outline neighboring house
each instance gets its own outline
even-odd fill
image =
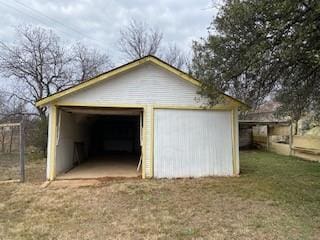
[[[49,110],[49,126],[47,168],[47,179],[52,180],[57,177],[64,178],[121,177],[133,176],[138,171],[136,175],[145,178],[167,178],[213,176],[230,176],[239,174],[238,125],[238,109],[243,103],[227,95],[223,94],[225,101],[211,108],[206,107],[207,101],[198,95],[200,83],[189,75],[152,56],[147,56],[102,74],[75,86],[38,101],[36,106],[47,106]],[[80,166],[74,166],[80,162]]]
[[[263,104],[254,111],[247,113],[245,117],[244,116],[244,120],[248,120],[267,121],[279,121],[286,120],[288,119],[279,118],[274,115],[274,114],[276,110],[280,105],[279,103],[271,100]]]
[[[290,117],[289,116],[285,117],[280,117],[275,115],[275,113],[277,109],[280,105],[281,104],[273,100],[269,100],[263,104],[254,111],[247,113],[243,120],[261,121],[272,122],[286,121],[290,121]],[[316,127],[320,128],[319,127],[319,122],[314,119],[314,114],[311,113],[313,112],[310,112],[306,114],[298,121],[297,131],[298,132],[293,134],[298,135],[312,135],[317,136],[317,135],[319,131]],[[293,129],[297,129],[294,126]]]

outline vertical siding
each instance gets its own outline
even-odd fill
[[[232,116],[230,111],[216,111],[194,110],[174,110],[156,109],[154,119],[154,176],[158,178],[194,177],[218,175],[220,176],[233,175],[232,139],[231,124]]]

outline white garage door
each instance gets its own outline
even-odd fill
[[[159,178],[192,177],[223,175],[233,175],[232,149],[232,130],[231,113],[227,111],[186,110],[156,109],[154,120],[154,177]]]

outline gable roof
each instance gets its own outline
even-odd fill
[[[202,83],[188,74],[178,69],[171,65],[152,55],[146,56],[128,63],[120,66],[111,70],[96,76],[90,79],[75,85],[71,87],[51,95],[47,97],[43,98],[36,102],[36,106],[39,107],[44,106],[51,102],[55,101],[65,96],[76,92],[80,90],[93,85],[100,82],[135,68],[145,63],[149,62],[154,64],[178,76],[182,79],[194,85],[200,87]],[[249,107],[245,103],[222,92],[219,92],[233,102],[240,106]]]

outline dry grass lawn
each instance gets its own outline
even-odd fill
[[[74,184],[66,185],[53,184],[45,188],[40,188],[44,170],[41,164],[32,164],[42,170],[37,173],[34,167],[30,168],[28,182],[24,184],[13,183],[0,185],[0,239],[187,239],[320,239],[320,164],[258,151],[241,152],[241,177],[229,178],[215,178],[164,180],[113,180],[98,182],[94,185],[78,187]]]
[[[20,170],[20,165],[19,152],[15,152],[11,153],[0,153],[0,182],[5,181],[16,180],[20,180],[21,175]],[[45,167],[43,159],[41,159],[42,154],[38,153],[34,153],[30,154],[25,154],[25,160],[26,164],[25,169],[27,176],[27,181],[41,181],[45,180],[45,173],[44,171]]]
[[[10,153],[12,154],[5,153],[1,153],[0,156],[0,181],[15,180],[19,179],[20,175],[19,160],[19,153]]]

